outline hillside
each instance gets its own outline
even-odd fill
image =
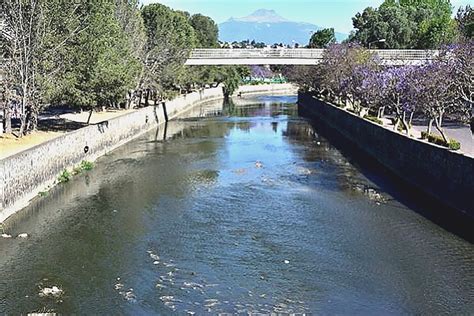
[[[279,15],[273,10],[267,10],[261,9],[248,16],[240,18],[231,18],[227,21],[219,24],[220,40],[225,42],[229,42],[247,40],[254,40],[258,42],[264,42],[268,44],[278,43],[289,44],[298,43],[305,46],[308,43],[312,33],[318,30],[322,29],[322,27],[309,23],[290,21]],[[340,33],[336,33],[337,40],[341,41],[347,37],[347,34]]]

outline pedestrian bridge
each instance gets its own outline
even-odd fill
[[[325,49],[309,49],[305,48],[295,49],[271,49],[265,48],[263,49],[194,49],[185,64],[190,66],[195,65],[315,65],[322,61]],[[431,60],[437,55],[438,51],[432,50],[371,50],[369,51],[378,56],[381,64],[389,66],[394,65],[419,65]]]

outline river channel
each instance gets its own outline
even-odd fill
[[[296,96],[269,96],[235,100],[233,104],[212,103],[189,112],[189,118],[169,123],[123,146],[98,160],[93,170],[81,174],[51,190],[47,196],[38,199],[6,223],[4,228],[13,238],[0,238],[0,314],[25,314],[33,312],[54,312],[62,314],[129,315],[288,313],[335,314],[470,314],[474,312],[474,248],[471,243],[428,220],[397,195],[392,195],[377,178],[377,170],[365,170],[351,157],[318,133],[317,129],[297,114]],[[44,289],[57,287],[59,292],[45,294]],[[15,238],[19,233],[29,233],[29,238]]]

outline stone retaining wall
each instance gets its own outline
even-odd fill
[[[301,93],[298,96],[299,111],[304,116],[316,119],[332,127],[395,174],[419,189],[451,207],[457,209],[474,218],[474,159],[468,156],[448,150],[445,148],[412,138],[383,127],[330,104],[317,99],[309,94]]]
[[[165,122],[165,111],[169,119],[177,118],[182,113],[195,106],[209,101],[223,99],[223,92],[221,87],[217,87],[179,97],[167,102],[163,105],[146,107],[125,115],[71,132],[27,150],[0,160],[0,223],[14,213],[28,204],[30,200],[48,187],[54,184],[60,172],[65,169],[70,169],[80,164],[82,160],[92,161],[153,128]],[[261,86],[257,89],[253,86],[241,86],[238,91],[244,93],[271,93],[287,91],[289,85],[270,85]]]

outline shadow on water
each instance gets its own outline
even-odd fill
[[[466,214],[445,204],[444,202],[422,191],[413,185],[404,180],[396,174],[388,169],[380,163],[342,135],[337,130],[321,120],[315,119],[307,119],[310,124],[316,133],[327,139],[350,163],[357,167],[361,173],[374,183],[401,203],[412,210],[446,230],[474,244],[474,219]]]

